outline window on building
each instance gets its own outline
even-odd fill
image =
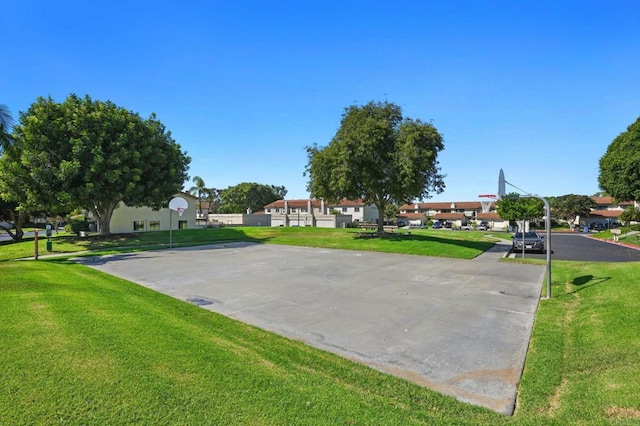
[[[134,221],[133,224],[133,230],[136,231],[144,231],[144,221]]]
[[[300,211],[302,213],[307,213],[307,209],[305,208],[301,208]]]
[[[354,207],[354,212],[359,212],[360,211],[360,207]]]
[[[292,208],[290,209],[291,213],[296,213],[297,212],[296,208]]]
[[[184,220],[180,220],[179,222],[178,220],[178,229],[187,229],[188,227],[188,221]]]
[[[348,211],[347,207],[342,207],[342,212],[347,212]]]
[[[149,230],[160,230],[160,221],[149,221]]]
[[[278,209],[277,207],[275,210],[275,213],[279,213],[280,211],[279,207]]]

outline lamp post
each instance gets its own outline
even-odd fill
[[[525,198],[536,198],[544,202],[545,210],[546,219],[545,217],[546,237],[546,242],[545,246],[546,250],[547,285],[547,294],[545,299],[551,299],[551,222],[550,205],[546,199],[537,195],[528,194],[520,197]]]

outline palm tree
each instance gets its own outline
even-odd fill
[[[3,104],[0,104],[0,150],[6,147],[9,142],[11,137],[9,133],[13,123],[13,120],[10,112],[7,106]]]
[[[200,218],[202,215],[202,208],[203,196],[208,193],[204,180],[198,176],[193,177],[194,186],[189,189],[189,193],[197,197],[198,199],[198,207],[199,211],[198,212]]]

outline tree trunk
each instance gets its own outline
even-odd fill
[[[376,205],[378,209],[378,233],[383,233],[384,231],[384,225],[385,203],[381,202],[377,204]]]
[[[18,242],[22,241],[24,235],[23,226],[26,222],[29,215],[26,213],[19,213],[21,212],[16,213],[12,211],[10,216],[15,230],[12,232],[10,228],[0,227],[0,228],[5,230],[7,232],[14,242]]]
[[[114,209],[118,206],[119,202],[114,203],[110,203],[105,206],[99,206],[92,210],[97,219],[98,223],[99,233],[102,235],[106,235],[110,234],[110,223]]]

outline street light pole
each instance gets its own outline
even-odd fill
[[[535,195],[529,194],[521,196],[523,198],[536,198],[544,202],[545,209],[545,213],[546,217],[545,221],[546,231],[546,245],[545,243],[546,250],[547,272],[547,294],[544,299],[551,299],[551,221],[550,206],[547,200],[545,198]]]

